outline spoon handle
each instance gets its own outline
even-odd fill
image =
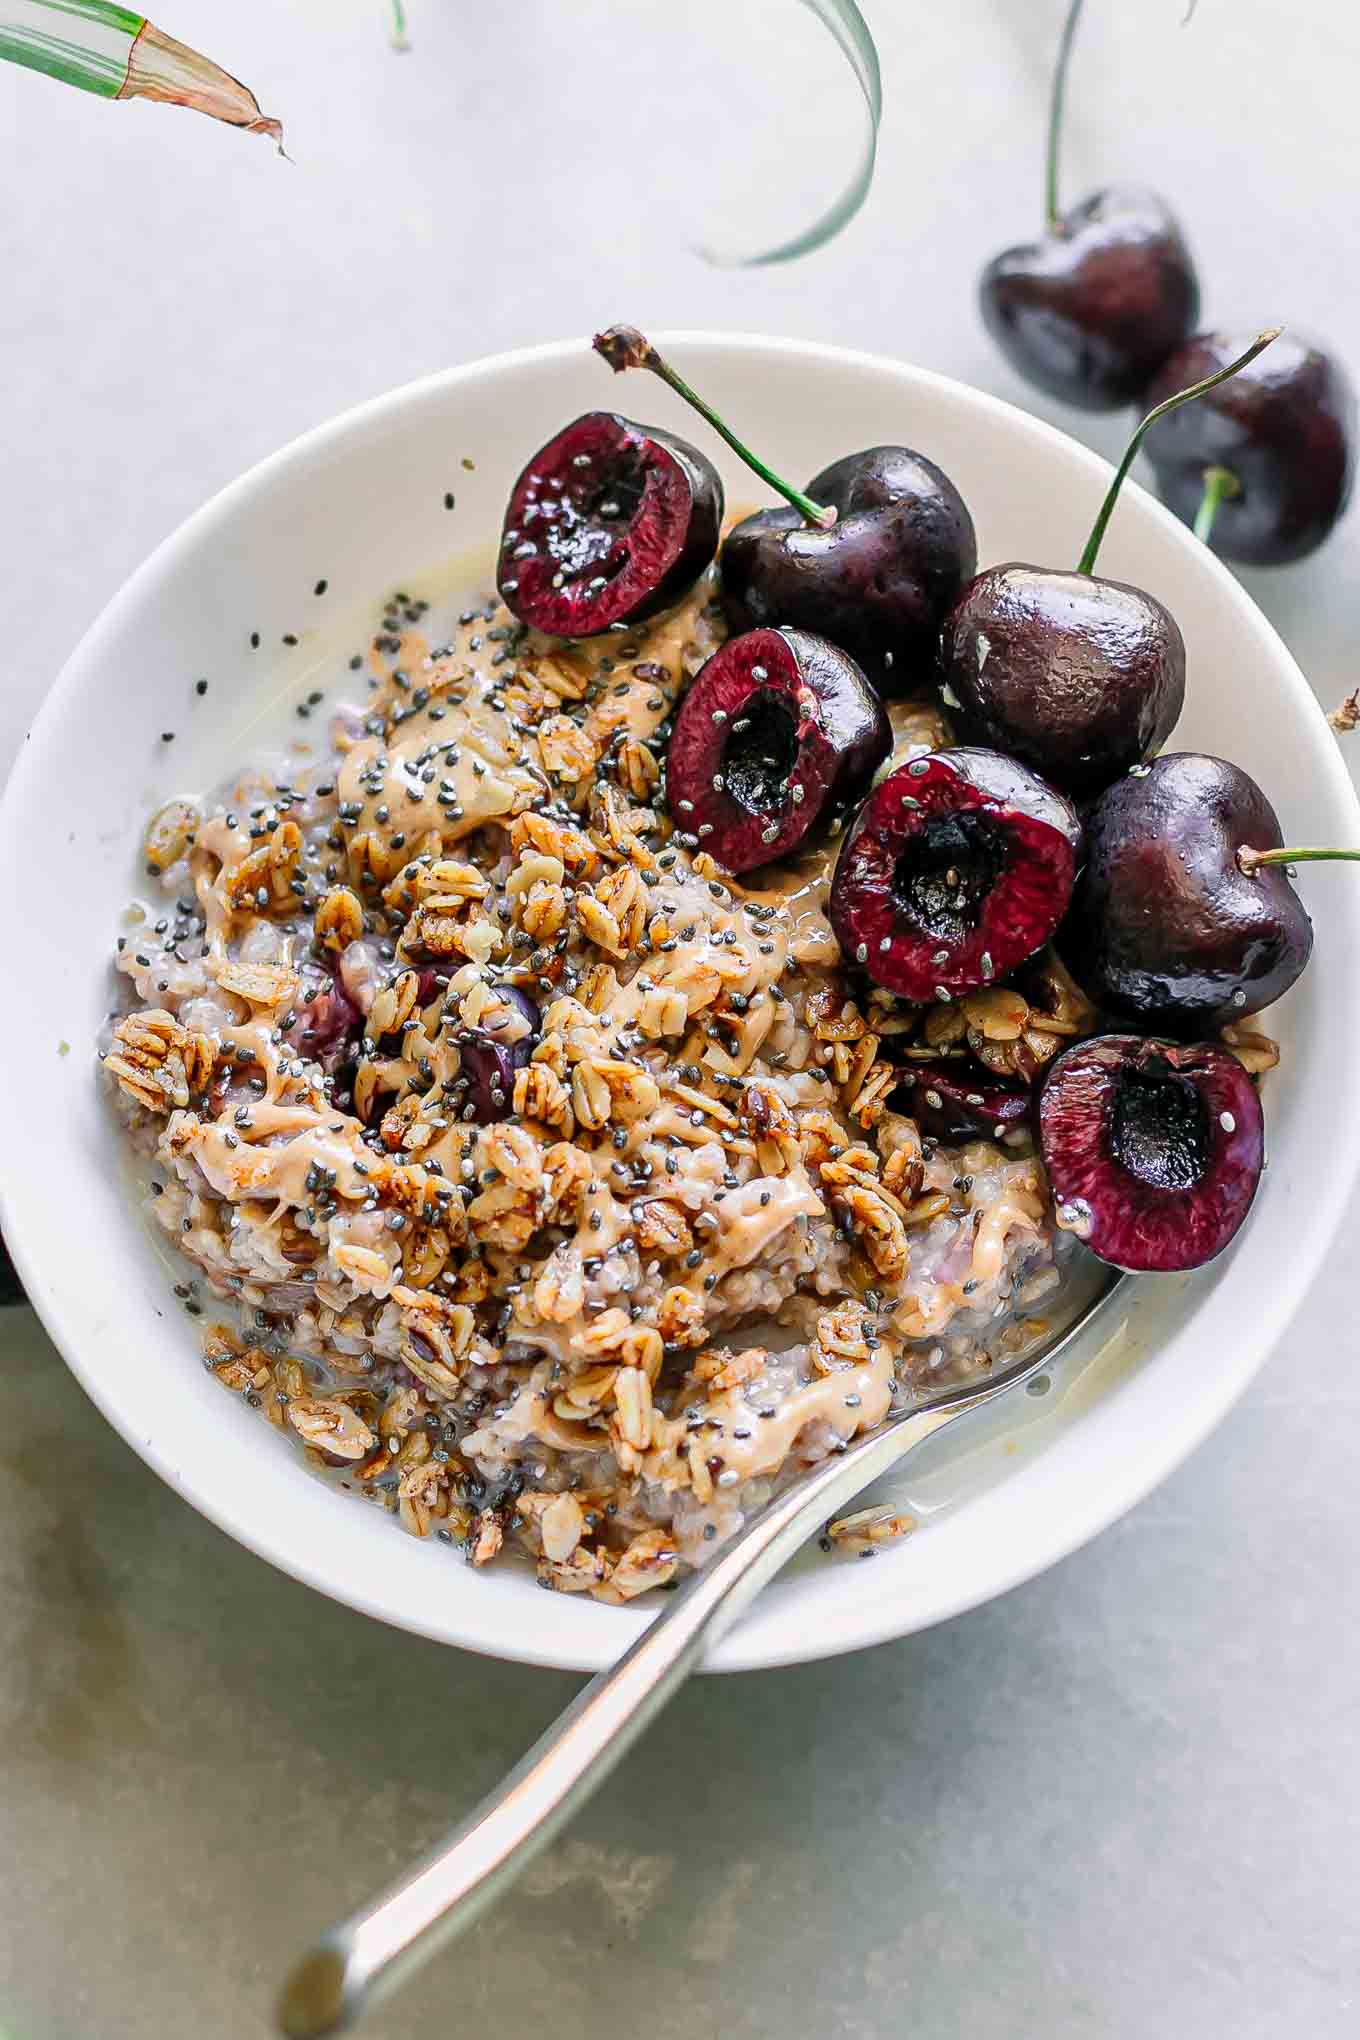
[[[1074,1343],[1124,1280],[1109,1276],[1072,1319],[1043,1346],[987,1380],[955,1385],[828,1458],[755,1513],[712,1561],[690,1576],[617,1663],[591,1680],[512,1771],[424,1861],[372,1902],[330,1930],[292,1972],[278,2005],[279,2028],[291,2040],[313,2040],[348,2029],[369,2004],[392,1989],[446,1941],[461,1931],[519,1874],[614,1767],[711,1645],[734,1623],[762,1588],[823,1521],[951,1421],[1021,1386]]]
[[[279,2003],[279,2023],[289,2040],[308,2040],[345,2030],[376,1995],[389,1991],[445,1941],[465,1928],[547,1843],[614,1767],[712,1643],[733,1624],[763,1586],[828,1515],[944,1425],[999,1393],[1009,1382],[988,1384],[941,1407],[923,1407],[829,1460],[759,1511],[725,1548],[684,1584],[618,1662],[592,1679],[513,1770],[423,1862],[370,1904],[331,1930],[293,1972]]]

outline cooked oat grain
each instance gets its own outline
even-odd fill
[[[457,1542],[479,1566],[509,1547],[531,1555],[543,1585],[618,1602],[705,1558],[778,1483],[882,1419],[926,1382],[968,1375],[1027,1338],[1030,1313],[1059,1280],[1048,1192],[1026,1133],[939,1149],[900,1108],[902,1060],[970,1052],[999,1073],[1031,1076],[1091,1015],[1056,964],[1041,999],[998,988],[925,1011],[855,992],[828,925],[826,851],[737,884],[666,820],[659,793],[671,710],[722,632],[704,588],[650,626],[581,646],[535,639],[493,602],[466,610],[450,644],[433,652],[416,627],[424,608],[398,597],[366,657],[371,693],[332,722],[334,753],[293,772],[248,771],[203,812],[172,802],[147,832],[146,869],[170,900],[116,957],[128,998],[104,1057],[136,1144],[158,1170],[149,1207],[218,1300],[205,1331],[208,1365],[339,1481],[376,1501],[413,1534]],[[873,1509],[831,1527],[835,1543],[871,1551],[911,1526]],[[901,758],[944,740],[938,716],[920,708],[895,711]],[[482,1124],[475,1059],[490,1069],[505,1117]]]

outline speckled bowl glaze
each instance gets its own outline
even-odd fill
[[[0,1160],[0,1219],[35,1306],[88,1393],[144,1459],[203,1513],[258,1554],[354,1608],[439,1640],[525,1662],[594,1669],[631,1642],[650,1611],[540,1592],[526,1571],[476,1571],[307,1476],[295,1453],[202,1369],[193,1325],[170,1307],[166,1265],[143,1227],[94,1066],[94,1041],[109,1000],[108,950],[135,880],[144,819],[170,795],[206,787],[254,752],[270,715],[290,710],[338,648],[309,599],[319,576],[357,602],[395,586],[449,587],[451,553],[474,556],[485,581],[507,492],[527,453],[581,411],[620,399],[647,421],[693,433],[677,401],[653,384],[620,391],[581,339],[475,363],[387,395],[311,433],[237,481],[170,538],[112,602],[65,667],[16,763],[0,811],[0,894],[11,935],[11,993],[0,1009],[5,1138]],[[918,1629],[1000,1593],[1071,1551],[1134,1504],[1205,1436],[1271,1351],[1331,1247],[1360,1159],[1360,1070],[1352,1045],[1360,994],[1360,893],[1343,868],[1310,867],[1299,881],[1319,929],[1312,967],[1270,1021],[1286,1054],[1266,1093],[1271,1167],[1236,1249],[1200,1277],[1131,1282],[1040,1396],[1025,1396],[913,1462],[890,1491],[920,1520],[917,1534],[865,1566],[809,1554],[785,1573],[712,1657],[715,1670],[770,1666],[844,1651]],[[992,398],[916,369],[847,351],[755,336],[674,333],[659,340],[718,406],[792,474],[813,473],[847,449],[903,438],[937,461],[960,488],[978,524],[979,558],[1074,562],[1108,480],[1107,464],[1055,430]],[[1128,487],[1104,545],[1102,571],[1153,591],[1177,616],[1189,653],[1188,703],[1172,743],[1227,754],[1261,780],[1295,841],[1360,841],[1358,805],[1325,720],[1287,650],[1230,574],[1149,496]],[[712,450],[734,500],[750,500],[751,484],[715,444]]]

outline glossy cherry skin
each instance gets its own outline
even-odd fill
[[[1308,555],[1328,537],[1347,505],[1355,476],[1356,398],[1349,378],[1335,355],[1287,330],[1258,358],[1200,399],[1167,415],[1150,429],[1144,443],[1163,500],[1186,523],[1193,524],[1203,496],[1206,468],[1224,467],[1236,478],[1241,492],[1218,503],[1209,543],[1223,557],[1247,564],[1286,564]],[[1169,358],[1146,391],[1146,408],[1223,367],[1244,350],[1248,340],[1218,332],[1194,336]]]
[[[858,963],[877,985],[919,1003],[948,999],[1001,979],[1045,943],[1063,916],[1071,893],[1082,834],[1071,805],[1024,766],[994,752],[960,746],[913,760],[879,781],[846,837],[833,877],[829,906],[832,928],[847,960]]]
[[[1170,1033],[1202,1032],[1270,1005],[1294,983],[1308,962],[1313,940],[1312,924],[1283,866],[1264,866],[1249,875],[1240,868],[1238,850],[1282,847],[1279,819],[1258,784],[1236,765],[1203,754],[1171,752],[1113,784],[1087,814],[1086,861],[1057,947],[1078,983],[1099,1007]]]
[[[1161,747],[1177,724],[1185,694],[1185,647],[1179,628],[1163,604],[1137,587],[1086,575],[1013,563],[986,570],[968,586],[945,623],[941,649],[942,696],[956,728],[966,741],[999,749],[1019,759],[1072,798],[1087,799]]]
[[[507,508],[498,561],[498,589],[509,610],[521,621],[548,634],[577,639],[641,621],[678,601],[715,558],[723,515],[723,489],[716,470],[702,453],[672,434],[602,411],[582,415],[539,450],[516,480]]]
[[[515,1073],[529,1063],[541,1037],[541,1015],[535,1002],[517,987],[503,984],[496,987],[500,1000],[515,1007],[530,1031],[511,1042],[502,1041],[481,1029],[461,1029],[454,1037],[460,1053],[460,1075],[452,1096],[463,1117],[486,1125],[512,1116]]]
[[[282,1033],[290,1048],[303,1058],[320,1063],[329,1075],[333,1073],[350,1050],[354,1048],[363,1032],[363,1016],[337,976],[322,982],[303,1003],[295,1008],[292,1024]]]
[[[857,664],[838,647],[805,631],[761,629],[730,639],[709,659],[688,688],[679,708],[666,762],[667,804],[681,834],[736,874],[791,854],[814,827],[866,790],[875,770],[893,747],[887,714]]]
[[[988,263],[980,282],[980,307],[985,325],[1016,370],[1034,385],[1078,408],[1100,412],[1131,403],[1196,325],[1200,290],[1191,258],[1174,217],[1155,193],[1132,188],[1100,190],[1063,215],[1059,226],[1035,242],[1008,249]]]
[[[1005,1082],[962,1059],[911,1064],[903,1068],[900,1108],[913,1117],[922,1133],[948,1143],[984,1136],[1000,1140],[1008,1131],[1029,1121],[1033,1101],[1030,1086]]]
[[[1264,1160],[1264,1128],[1259,1095],[1242,1065],[1219,1044],[1178,1045],[1131,1035],[1104,1035],[1077,1042],[1054,1061],[1040,1092],[1037,1115],[1041,1150],[1060,1226],[1075,1233],[1099,1258],[1132,1272],[1177,1272],[1201,1266],[1225,1249],[1244,1221],[1258,1187]]]
[[[814,529],[791,507],[763,510],[738,523],[722,545],[721,562],[724,613],[733,632],[783,624],[821,635],[851,655],[883,695],[902,696],[927,685],[933,674],[939,625],[977,566],[973,521],[957,489],[939,467],[911,449],[887,444],[843,457],[811,479],[805,494],[838,512],[831,529]]]

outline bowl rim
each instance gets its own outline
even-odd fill
[[[897,1604],[876,1600],[812,1634],[797,1630],[782,1647],[743,1645],[748,1616],[721,1640],[702,1668],[745,1671],[808,1662],[898,1638],[968,1610],[1030,1579],[1096,1536],[1164,1480],[1208,1435],[1269,1357],[1310,1286],[1360,1180],[1360,1131],[1357,1126],[1336,1177],[1334,1208],[1297,1241],[1288,1265],[1258,1298],[1248,1356],[1198,1402],[1191,1421],[1165,1427],[1156,1447],[1110,1467],[1082,1510],[1051,1516],[981,1584]],[[437,1620],[409,1619],[366,1590],[340,1586],[331,1572],[289,1544],[282,1528],[253,1521],[250,1509],[202,1498],[171,1453],[139,1433],[84,1350],[84,1336],[71,1323],[61,1284],[43,1281],[44,1246],[28,1229],[19,1160],[11,1145],[0,1150],[0,1225],[32,1304],[67,1366],[102,1414],[155,1472],[232,1539],[295,1578],[365,1614],[437,1641],[528,1664],[592,1671],[613,1661],[645,1627],[646,1611],[599,1610],[599,1647],[575,1650],[537,1644],[531,1624],[500,1637],[436,1608]],[[443,392],[490,377],[574,359],[586,343],[578,336],[478,357],[382,392],[300,433],[225,485],[170,532],[120,586],[82,635],[48,689],[11,764],[0,799],[0,835],[17,803],[40,773],[44,743],[77,706],[86,682],[84,669],[103,637],[145,602],[155,583],[282,473]],[[654,336],[664,348],[797,358],[816,370],[894,376],[913,388],[936,392],[1078,458],[1096,482],[1108,482],[1113,465],[1071,435],[1003,399],[940,373],[869,351],[789,337],[708,329],[665,329]],[[1271,642],[1295,712],[1326,727],[1321,708],[1283,639],[1229,569],[1204,547],[1198,562],[1257,635]],[[1328,748],[1318,747],[1317,765],[1349,819],[1349,838],[1360,844],[1360,801],[1331,733]],[[1198,544],[1177,518],[1135,481],[1124,485],[1187,546]],[[1350,967],[1360,994],[1359,949]],[[1115,1400],[1131,1386],[1127,1380],[1107,1392]],[[985,1507],[995,1488],[968,1506]]]

